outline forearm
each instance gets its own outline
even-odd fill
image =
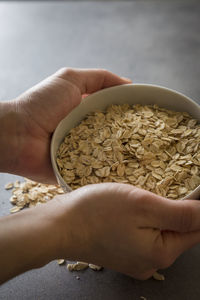
[[[62,253],[62,245],[61,232],[59,224],[61,206],[58,201],[52,200],[52,203],[42,204],[35,208],[26,210],[16,214],[4,217],[0,221],[0,284],[11,278],[30,269],[41,267],[52,260],[60,257]]]

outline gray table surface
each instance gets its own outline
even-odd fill
[[[131,77],[134,82],[153,83],[166,86],[184,93],[200,103],[200,1],[147,1],[118,1],[86,2],[82,1],[28,2],[0,2],[0,100],[11,99],[55,71],[62,66],[81,67],[103,67],[123,76]],[[200,245],[183,254],[169,269],[163,271],[166,277],[165,282],[158,282],[151,279],[147,281],[141,282],[110,270],[104,270],[97,273],[91,270],[79,273],[80,280],[76,280],[76,274],[68,272],[65,266],[59,267],[55,261],[40,269],[28,272],[0,286],[0,299],[130,299],[138,299],[143,296],[150,300],[164,299],[177,300],[193,300],[200,299]],[[19,177],[8,174],[0,174],[0,215],[8,215],[10,206],[9,201],[10,192],[4,190],[4,184]]]

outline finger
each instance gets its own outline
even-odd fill
[[[135,274],[135,272],[131,273],[126,273],[126,275],[138,280],[146,280],[152,277],[154,273],[158,270],[156,269],[149,269],[151,270],[144,271],[140,273],[136,272]]]
[[[164,257],[162,257],[162,260],[160,260],[157,266],[157,268],[166,268],[170,266],[175,260],[175,259],[185,251],[191,248],[197,244],[200,243],[200,231],[196,231],[196,232],[185,233],[167,232],[163,232],[162,235],[162,242]]]
[[[89,94],[104,88],[110,87],[118,85],[130,83],[132,82],[131,80],[126,78],[120,77],[106,70],[100,69],[78,69],[64,68],[55,73],[55,75],[68,81],[76,85],[80,90],[82,95],[83,94]]]
[[[168,230],[180,232],[187,232],[200,230],[200,201],[196,200],[171,200],[160,197],[154,197],[153,206],[151,206],[152,213],[154,218],[154,223],[155,227],[164,230]]]

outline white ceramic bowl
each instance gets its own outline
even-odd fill
[[[53,135],[51,145],[51,159],[54,172],[59,183],[66,192],[72,191],[71,189],[64,181],[59,172],[56,162],[56,154],[58,149],[64,138],[71,129],[79,124],[86,116],[90,112],[98,110],[104,110],[108,106],[112,104],[122,104],[122,103],[147,105],[152,104],[156,104],[161,107],[172,110],[179,111],[185,111],[200,122],[200,106],[191,99],[180,93],[164,87],[146,84],[130,84],[128,85],[124,85],[108,88],[95,93],[85,98],[78,107],[77,107],[59,123]],[[200,185],[191,193],[187,195],[184,199],[200,199]]]

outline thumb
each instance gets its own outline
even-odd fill
[[[82,95],[83,94],[89,94],[104,88],[110,87],[118,85],[131,83],[133,82],[129,79],[124,77],[120,77],[106,70],[102,69],[78,69],[64,68],[55,73],[55,75],[63,79],[64,79],[78,87]]]
[[[200,231],[200,201],[196,200],[171,200],[159,197],[156,200],[157,203],[154,203],[154,211],[153,216],[154,214],[155,227],[164,230],[174,231],[178,232],[185,233],[193,231]]]
[[[196,200],[171,200],[159,197],[155,199],[155,202],[153,208],[153,212],[155,224],[155,228],[158,228],[160,232],[159,235],[160,239],[156,239],[158,243],[161,242],[162,248],[165,255],[164,265],[158,265],[157,268],[165,268],[171,265],[180,254],[197,244],[200,243],[200,201]]]
[[[186,233],[164,232],[163,235],[163,240],[165,247],[166,251],[168,248],[168,253],[170,254],[171,252],[174,256],[174,258],[176,258],[185,251],[189,249],[199,243],[200,243],[200,231],[193,231],[195,232]]]

